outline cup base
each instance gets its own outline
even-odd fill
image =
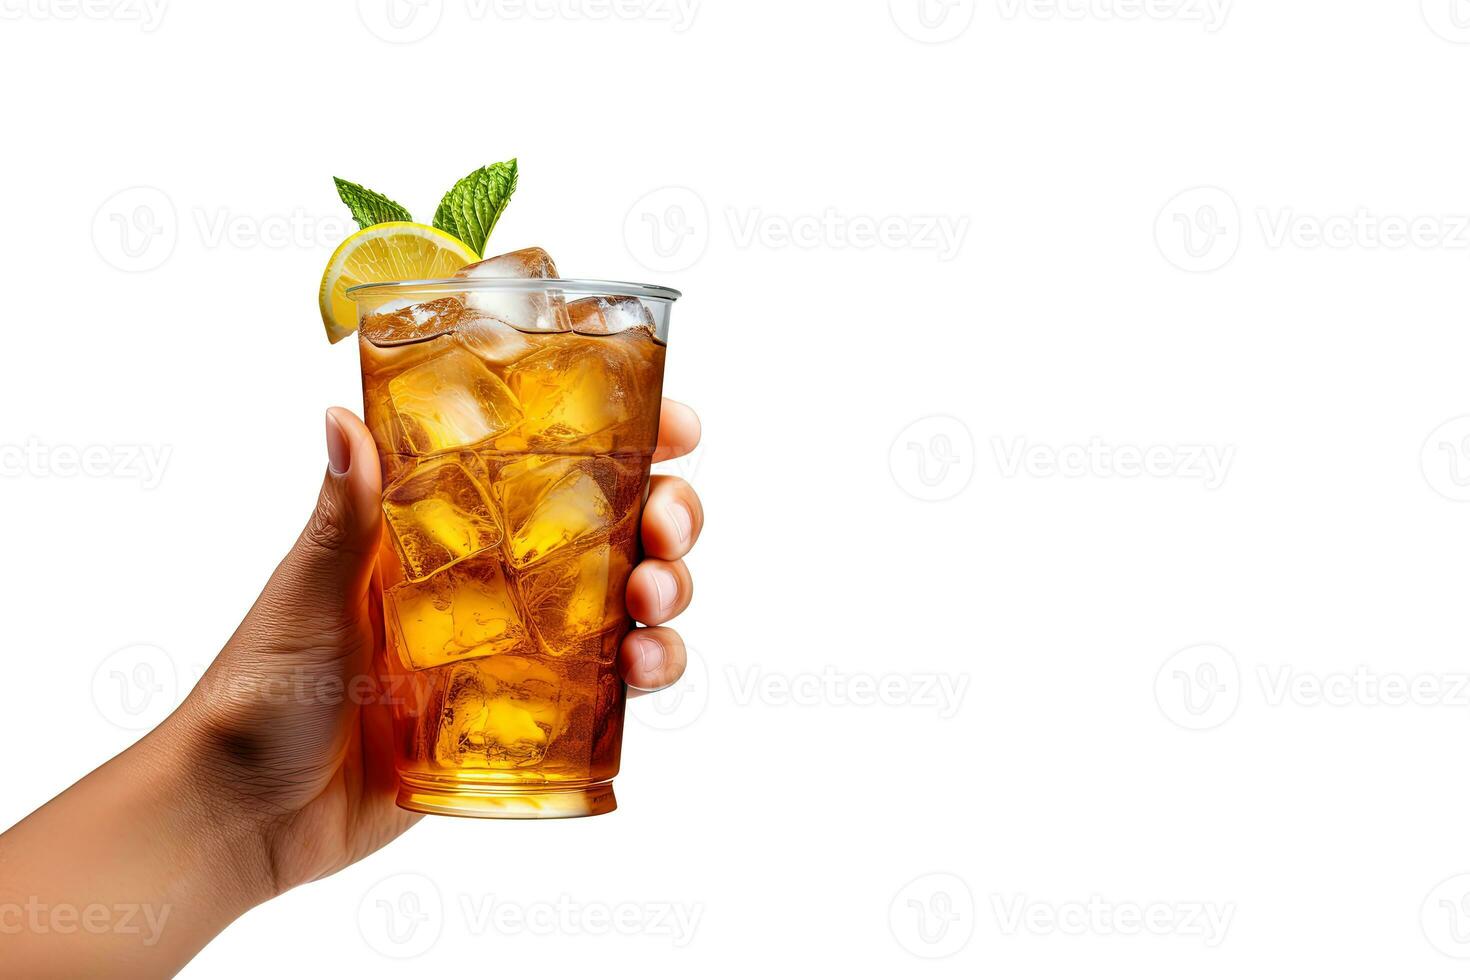
[[[614,811],[617,805],[611,781],[562,786],[492,786],[455,783],[430,785],[402,777],[396,803],[402,809],[428,814],[491,819],[550,819],[594,816]]]

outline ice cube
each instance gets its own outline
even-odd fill
[[[421,462],[384,493],[383,505],[390,538],[411,581],[422,580],[453,563],[499,545],[502,534],[480,483],[469,470],[478,463],[472,455],[439,457]]]
[[[562,333],[570,330],[565,297],[560,290],[481,289],[468,292],[464,299],[469,308],[528,333]],[[454,274],[456,278],[473,279],[558,279],[555,264],[542,248],[532,247],[497,256],[463,267]]]
[[[447,767],[502,769],[535,766],[542,762],[552,741],[564,730],[567,718],[564,702],[568,685],[554,668],[539,660],[520,656],[502,656],[454,667],[447,681],[434,739],[434,759],[439,764]]]
[[[525,419],[522,431],[533,448],[563,448],[639,418],[644,406],[642,384],[626,346],[614,338],[575,337],[561,343],[547,344],[545,348],[515,363],[507,373],[507,382],[522,407]],[[585,451],[606,452],[614,448],[608,438],[577,446]]]
[[[632,329],[607,338],[603,342],[621,353],[628,370],[623,381],[629,391],[637,393],[637,409],[624,412],[612,434],[613,450],[652,453],[656,446],[666,346],[644,329]]]
[[[484,442],[509,429],[519,421],[521,412],[507,386],[478,358],[467,350],[456,348],[398,374],[388,384],[389,397],[412,453],[427,455]]]
[[[421,670],[475,658],[507,653],[520,647],[527,638],[523,622],[511,595],[506,572],[497,553],[488,553],[461,561],[421,582],[406,582],[388,590],[384,598],[386,618],[394,632],[395,644],[409,668]]]
[[[534,246],[495,256],[464,266],[454,273],[455,278],[499,278],[552,279],[559,278],[555,264],[548,253],[542,248]]]
[[[363,380],[364,406],[364,419],[376,440],[386,473],[390,468],[389,457],[396,454],[410,454],[414,452],[400,424],[390,396],[389,383],[398,375],[454,348],[449,334],[437,333],[412,342],[406,342],[406,333],[380,324],[373,326],[373,317],[368,317],[359,333],[359,346]],[[386,344],[380,346],[375,339]]]
[[[364,420],[372,433],[386,470],[387,459],[394,454],[407,454],[412,452],[401,427],[389,393],[389,382],[398,373],[426,359],[419,356],[398,364],[401,352],[423,352],[428,346],[376,349],[364,340],[360,342],[363,383]]]
[[[545,652],[560,656],[586,652],[585,639],[626,623],[624,592],[636,555],[636,538],[630,533],[608,543],[600,544],[564,558],[549,559],[522,572],[519,581],[527,618],[536,632]]]
[[[631,330],[645,330],[651,336],[656,335],[657,325],[649,309],[637,297],[623,296],[597,296],[577,300],[568,304],[567,309],[572,330],[579,334],[601,336],[616,334]]]
[[[636,471],[625,461],[599,457],[528,455],[502,466],[494,481],[491,495],[504,521],[505,551],[513,568],[523,568],[560,550],[606,535],[635,509],[642,487],[635,485]]]
[[[502,370],[515,361],[530,354],[538,348],[533,339],[536,335],[524,333],[492,317],[470,317],[460,325],[456,332],[456,339],[479,358],[497,369]]]
[[[467,313],[461,298],[449,296],[418,303],[391,302],[364,316],[359,327],[360,336],[375,347],[393,347],[424,342],[453,331]]]

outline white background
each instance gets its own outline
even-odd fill
[[[682,468],[705,498],[709,526],[691,561],[699,596],[678,625],[697,654],[687,684],[630,717],[614,816],[537,824],[430,819],[379,855],[250,913],[194,961],[187,976],[644,975],[1068,976],[1460,975],[1470,948],[1467,756],[1470,412],[1464,303],[1470,260],[1464,98],[1470,76],[1470,3],[1212,0],[867,0],[619,1],[618,8],[434,0],[327,4],[2,0],[5,378],[0,393],[5,539],[0,605],[6,632],[3,824],[10,824],[126,745],[176,701],[231,632],[308,514],[324,464],[321,410],[360,403],[354,345],[327,346],[314,307],[320,271],[347,225],[329,179],[335,173],[394,195],[426,219],[450,182],[482,163],[519,156],[522,186],[491,244],[547,246],[565,274],[677,285],[666,390],[702,413],[707,448]],[[500,928],[480,910],[634,909],[631,934]],[[36,452],[93,448],[91,476]],[[158,480],[125,463],[134,450],[168,454]]]

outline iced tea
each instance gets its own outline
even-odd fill
[[[639,556],[639,524],[657,432],[670,290],[559,281],[546,253],[531,248],[460,270],[461,281],[363,287],[357,291],[365,414],[382,460],[384,532],[379,566],[388,676],[393,694],[400,806],[427,812],[480,816],[578,816],[613,810],[612,778],[618,770],[625,692],[613,661],[630,623],[624,604],[624,587]]]

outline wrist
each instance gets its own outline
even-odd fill
[[[2,973],[29,976],[172,975],[231,922],[275,893],[261,834],[251,820],[227,813],[203,776],[198,745],[179,714],[30,815],[0,837],[0,902],[58,914],[86,912],[88,928],[37,927],[6,932]]]
[[[128,751],[138,771],[138,784],[153,796],[158,832],[201,902],[209,903],[231,920],[280,893],[274,878],[268,845],[270,817],[243,805],[220,752],[203,726],[195,722],[187,705]]]

